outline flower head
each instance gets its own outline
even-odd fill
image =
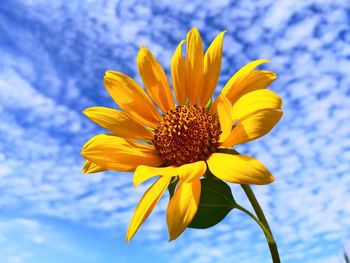
[[[229,182],[243,184],[268,184],[275,180],[268,170],[256,159],[242,154],[233,155],[225,153],[224,149],[256,139],[266,134],[272,129],[282,116],[282,102],[279,96],[266,88],[276,77],[274,72],[254,69],[269,60],[260,59],[247,64],[231,77],[211,106],[212,96],[218,82],[221,64],[224,31],[217,36],[204,54],[201,37],[197,29],[193,28],[188,34],[186,40],[180,42],[173,56],[171,63],[172,87],[178,103],[175,103],[173,93],[164,70],[148,49],[141,47],[137,59],[138,68],[146,91],[131,78],[119,72],[107,71],[103,80],[108,92],[122,110],[99,107],[88,108],[83,112],[93,121],[112,133],[94,136],[83,147],[82,154],[87,160],[82,171],[86,173],[100,172],[106,170],[135,171],[134,178],[135,186],[153,177],[159,177],[145,193],[136,208],[127,233],[127,241],[130,240],[157,204],[173,178],[178,178],[178,185],[168,204],[167,213],[167,223],[171,241],[175,239],[187,228],[197,211],[201,190],[200,178],[209,170],[215,177]],[[186,59],[182,53],[182,46],[186,42]]]

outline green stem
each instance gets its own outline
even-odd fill
[[[274,263],[280,263],[280,259],[278,249],[272,233],[268,223],[264,214],[252,190],[249,185],[246,185],[242,184],[241,186],[246,194],[257,216],[259,220],[265,227],[269,233],[271,235],[266,235],[265,231],[264,231],[268,244],[273,262]]]
[[[241,206],[236,203],[233,207],[239,210],[240,210],[245,213],[249,216],[260,226],[268,240],[269,241],[271,241],[273,239],[270,232],[269,231],[262,222],[260,222],[258,218],[248,210]]]
[[[350,263],[350,261],[348,255],[347,256],[346,252],[344,252],[344,256],[345,260],[346,263]]]

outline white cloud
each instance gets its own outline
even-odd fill
[[[336,260],[340,251],[330,247],[328,241],[341,248],[350,237],[348,221],[350,210],[346,205],[350,194],[349,165],[350,129],[347,123],[350,115],[349,78],[348,74],[350,50],[346,41],[338,36],[347,32],[346,9],[339,3],[330,4],[330,1],[262,1],[253,5],[246,1],[238,1],[233,5],[227,1],[214,1],[205,6],[198,1],[187,2],[160,1],[156,4],[127,1],[87,2],[83,7],[78,0],[68,4],[58,0],[50,3],[26,1],[8,13],[37,23],[38,30],[18,25],[7,16],[1,28],[15,48],[4,47],[0,64],[0,190],[4,197],[0,201],[2,210],[17,210],[32,214],[41,214],[76,221],[98,228],[118,230],[117,235],[123,237],[134,208],[148,184],[135,190],[131,183],[132,174],[108,173],[83,176],[81,172],[82,159],[79,154],[82,144],[92,135],[102,131],[85,119],[80,113],[83,108],[97,104],[113,105],[103,88],[102,79],[104,69],[113,69],[136,75],[135,59],[139,46],[143,44],[150,48],[167,70],[177,41],[183,39],[190,26],[197,26],[203,33],[203,38],[207,45],[219,31],[227,29],[220,86],[241,66],[252,58],[267,57],[273,62],[264,67],[276,71],[280,77],[271,87],[282,96],[284,103],[284,118],[272,133],[254,142],[238,147],[240,151],[260,159],[273,173],[278,180],[272,185],[254,188],[270,221],[286,262],[298,262],[324,252],[326,262]],[[164,214],[167,203],[166,195],[157,209],[141,229],[133,242],[145,243],[151,248],[156,242],[164,253],[174,253],[174,261],[211,262],[229,262],[238,259],[248,262],[264,262],[269,256],[261,231],[244,215],[235,210],[219,225],[207,230],[187,230],[182,237],[169,245]],[[247,206],[244,195],[237,187],[233,187],[235,199]],[[31,240],[40,244],[46,241],[46,237],[36,233]],[[16,225],[29,230],[31,222],[14,221]],[[19,256],[11,258],[13,262],[21,260]]]

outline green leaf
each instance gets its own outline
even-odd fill
[[[205,107],[206,110],[209,110],[211,108],[213,100],[212,99],[211,97],[210,99],[207,103]]]
[[[172,177],[170,184],[168,186],[169,196],[170,194],[169,199],[173,196],[173,195],[177,184],[179,180],[177,176],[176,177]]]
[[[230,187],[224,182],[216,178],[208,177],[201,180],[201,195],[199,205],[197,212],[189,226],[191,228],[197,228],[201,229],[208,228],[215,225],[221,221],[234,207],[236,203],[233,197]]]
[[[240,153],[234,149],[232,148],[218,148],[217,152],[222,153],[234,155],[239,155]]]

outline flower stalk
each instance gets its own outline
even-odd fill
[[[253,218],[261,227],[263,229],[265,236],[267,240],[273,262],[274,263],[281,263],[280,259],[278,249],[271,230],[264,214],[254,194],[254,193],[249,185],[241,184],[241,188],[242,187],[250,202],[258,218],[258,221]],[[241,209],[239,209],[251,216],[251,214],[248,210],[247,212]],[[261,226],[262,224],[264,227]]]

